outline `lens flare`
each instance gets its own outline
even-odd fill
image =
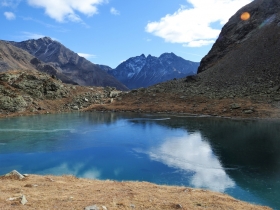
[[[250,13],[246,12],[244,12],[243,14],[242,12],[240,19],[241,17],[241,20],[245,21],[249,19],[250,17]]]

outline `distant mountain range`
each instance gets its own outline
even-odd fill
[[[175,55],[174,53],[163,53],[160,57],[156,57],[149,55],[146,57],[143,53],[142,55],[130,58],[118,66],[114,69],[104,65],[100,65],[98,66],[107,72],[112,75],[129,88],[131,89],[143,87],[147,87],[152,85],[176,78],[182,78],[187,76],[196,74],[199,63],[197,62],[192,62]]]
[[[199,63],[185,60],[177,56],[173,53],[163,53],[160,57],[156,57],[149,55],[147,57],[143,54],[139,56],[133,57],[120,64],[117,68],[113,69],[105,65],[98,65],[94,64],[67,48],[59,42],[55,41],[48,37],[44,37],[36,40],[34,39],[20,42],[8,41],[0,41],[0,71],[28,69],[31,70],[38,70],[54,76],[66,83],[82,85],[83,86],[108,86],[115,87],[120,90],[125,90],[151,86],[152,85],[176,78],[182,78],[187,76],[196,74]]]
[[[59,42],[55,41],[48,37],[46,37],[35,40],[34,39],[21,42],[15,42],[11,41],[9,43],[28,52],[32,55],[39,59],[37,61],[42,61],[51,65],[58,69],[61,73],[74,82],[80,85],[89,86],[110,86],[115,87],[120,90],[128,90],[125,86],[112,76],[106,73],[106,72],[99,68],[99,66],[94,64],[82,57],[81,57],[76,53],[67,48]]]

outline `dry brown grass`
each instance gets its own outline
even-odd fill
[[[227,195],[198,189],[193,189],[184,187],[166,186],[161,186],[145,182],[127,182],[103,181],[77,178],[72,176],[45,176],[31,175],[22,180],[18,180],[11,178],[0,178],[0,210],[29,209],[83,209],[88,206],[96,205],[102,210],[102,205],[108,209],[150,209],[154,210],[161,209],[234,209],[236,210],[241,209],[269,209],[271,208],[254,205],[237,200]],[[20,204],[19,200],[10,201],[9,198],[19,197],[24,194],[28,201],[25,205]]]

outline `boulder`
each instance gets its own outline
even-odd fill
[[[110,98],[115,98],[119,95],[120,91],[111,91],[109,95]]]
[[[15,170],[11,171],[11,172],[4,175],[4,177],[16,177],[17,179],[21,179],[19,180],[26,178],[24,176],[17,171]]]
[[[242,111],[246,114],[250,114],[254,112],[253,110],[250,109]]]
[[[236,103],[234,103],[230,105],[230,108],[233,109],[237,109],[241,108],[241,105]]]

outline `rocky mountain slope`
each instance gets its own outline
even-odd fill
[[[219,37],[208,54],[202,60],[199,69],[198,79],[201,81],[200,87],[206,87],[217,97],[227,97],[231,96],[250,97],[269,102],[280,101],[280,69],[279,71],[280,62],[279,58],[280,54],[280,41],[279,37],[280,31],[280,2],[275,0],[256,0],[242,8],[233,16],[223,28]],[[249,20],[243,21],[240,17],[243,12],[249,12],[251,16]]]
[[[142,87],[146,87],[162,82],[176,78],[181,78],[190,75],[196,74],[199,63],[185,60],[182,58],[177,56],[173,53],[163,53],[159,58],[149,55],[147,57],[143,54],[139,56],[133,57],[120,64],[117,68],[113,69],[107,66],[99,66],[107,72],[112,75],[124,84],[131,89]]]
[[[32,56],[27,52],[23,50],[19,49],[8,43],[3,41],[0,41],[0,72],[3,72],[8,70],[23,69],[33,69],[34,71],[35,67],[29,62],[35,57]]]
[[[37,71],[48,73],[48,74],[61,80],[66,83],[73,84],[77,84],[65,75],[58,69],[53,65],[44,63],[27,52],[21,49],[14,46],[8,42],[2,41],[0,41],[0,72],[4,72],[10,70],[39,70]]]
[[[111,86],[121,90],[128,90],[125,86],[113,77],[105,72],[96,65],[75,53],[60,43],[51,39],[51,38],[46,37],[35,40],[29,40],[21,42],[9,42],[13,45],[27,51],[28,52],[40,60],[46,63],[50,63],[60,70],[64,75],[68,77],[72,80],[80,85],[89,86]]]

